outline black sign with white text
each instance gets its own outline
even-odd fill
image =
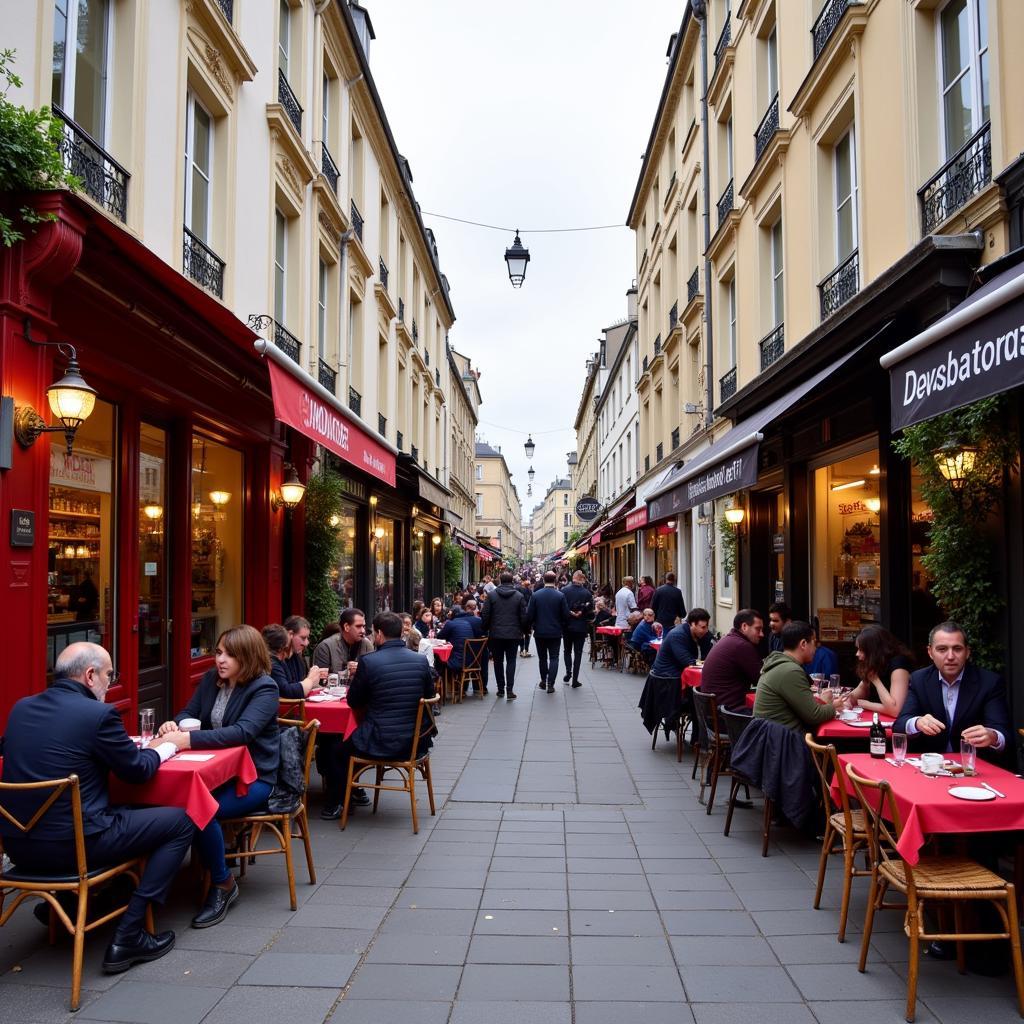
[[[669,491],[648,501],[648,514],[651,521],[678,513],[706,501],[734,493],[755,483],[757,479],[758,458],[758,443],[754,443],[712,463],[708,467]]]
[[[35,539],[34,521],[35,517],[35,511],[15,509],[11,509],[11,518],[10,543],[11,547],[32,547]]]

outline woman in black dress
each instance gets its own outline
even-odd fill
[[[850,706],[898,717],[908,692],[910,675],[913,665],[909,651],[892,633],[877,624],[865,628],[858,635],[856,641],[857,672],[861,681],[849,696]]]

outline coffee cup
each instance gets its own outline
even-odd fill
[[[943,756],[939,753],[929,752],[921,755],[921,770],[927,773],[934,773],[940,771],[943,765]]]
[[[201,723],[199,719],[191,718],[186,718],[181,720],[178,724],[180,730],[186,732],[199,731],[201,728]]]

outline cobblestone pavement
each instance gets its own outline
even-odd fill
[[[760,807],[737,811],[732,837],[723,838],[724,797],[707,816],[690,779],[690,756],[677,766],[673,746],[662,741],[654,752],[636,709],[643,678],[585,669],[580,690],[558,684],[555,695],[538,690],[536,658],[519,660],[516,702],[497,701],[492,693],[445,710],[432,762],[440,812],[432,819],[421,797],[421,832],[413,836],[406,797],[387,793],[375,818],[360,808],[344,833],[318,818],[320,795],[313,796],[313,840],[319,884],[311,886],[298,866],[300,909],[290,912],[281,858],[264,858],[242,881],[242,897],[220,927],[192,931],[187,892],[157,922],[177,930],[177,947],[161,961],[109,978],[98,969],[109,931],[87,942],[82,1010],[69,1015],[70,945],[47,946],[44,931],[25,907],[0,932],[0,1022],[115,1021],[136,1024],[248,1024],[252,1021],[349,1024],[601,1024],[626,1021],[714,1024],[755,1019],[759,1024],[903,1020],[907,951],[898,912],[877,918],[867,974],[856,971],[866,882],[857,880],[847,943],[836,942],[839,871],[833,861],[821,911],[811,909],[818,845],[780,829],[765,860],[760,855]],[[958,975],[953,963],[923,962],[917,1021],[1018,1022],[1011,980]]]

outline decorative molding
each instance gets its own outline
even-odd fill
[[[211,73],[224,90],[230,94],[234,91],[236,84],[235,76],[229,74],[224,64],[220,51],[206,41],[203,55],[205,64]]]
[[[287,155],[279,155],[277,162],[277,167],[281,175],[296,194],[301,197],[304,191],[303,184],[293,162]]]

